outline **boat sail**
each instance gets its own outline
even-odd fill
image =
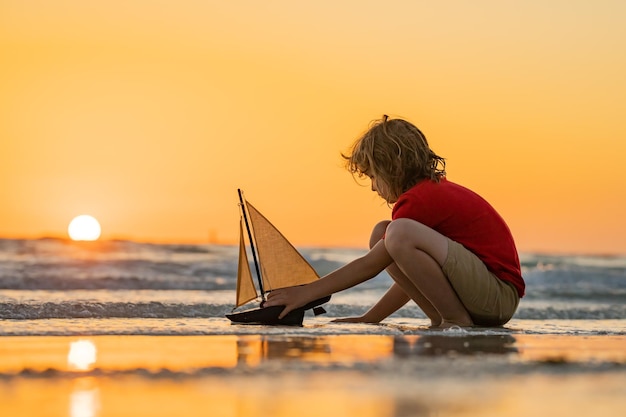
[[[242,191],[238,190],[241,210],[238,273],[235,309],[259,298],[250,267],[244,235],[244,224],[247,231],[247,235],[254,261],[258,286],[261,293],[261,307],[225,315],[234,323],[278,324],[289,325],[302,325],[305,310],[313,308],[316,315],[325,312],[319,305],[331,300],[329,296],[316,300],[287,314],[283,319],[277,319],[284,306],[263,307],[267,292],[277,289],[307,284],[320,278],[314,269],[297,250],[268,219],[261,214],[254,206],[244,199]]]

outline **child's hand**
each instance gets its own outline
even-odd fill
[[[357,317],[348,317],[335,319],[330,322],[337,323],[368,323],[372,324],[379,323],[378,321],[369,320],[364,316],[361,316]]]
[[[331,320],[331,322],[336,323],[359,323],[363,322],[363,321],[362,317],[347,317],[345,318],[340,318]]]
[[[302,285],[274,290],[269,293],[267,297],[267,301],[264,303],[264,307],[277,306],[285,305],[285,307],[279,315],[279,319],[281,319],[293,310],[303,306],[312,300],[306,290],[306,285]]]

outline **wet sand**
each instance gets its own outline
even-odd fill
[[[0,416],[124,416],[151,415],[270,416],[274,417],[331,415],[368,417],[433,416],[554,416],[619,415],[626,407],[626,335],[588,335],[478,334],[453,336],[435,333],[414,335],[221,335],[199,336],[22,336],[0,337]]]

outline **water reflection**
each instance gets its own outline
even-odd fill
[[[70,417],[95,417],[100,409],[100,401],[99,390],[94,380],[90,378],[82,378],[75,381],[75,386],[70,395]]]
[[[395,357],[426,356],[465,355],[498,354],[502,354],[519,353],[516,344],[516,339],[511,335],[472,335],[456,336],[436,335],[425,335],[409,337],[398,337],[394,338],[394,353]]]
[[[95,417],[100,407],[99,391],[97,385],[96,380],[92,378],[79,378],[74,383],[74,387],[70,395],[69,413],[70,417]],[[67,356],[67,360],[69,368],[77,371],[87,371],[91,370],[96,362],[97,354],[97,350],[95,344],[89,340],[79,340],[70,343],[69,351]]]
[[[237,366],[255,367],[265,362],[278,361],[295,361],[327,364],[373,363],[390,359],[400,360],[411,357],[422,356],[478,355],[487,354],[517,354],[516,339],[510,335],[472,335],[454,336],[436,334],[432,335],[406,335],[393,337],[376,335],[367,336],[361,335],[353,337],[344,336],[276,338],[260,336],[253,337],[249,336],[237,338]]]
[[[364,369],[361,365],[383,363],[421,360],[428,363],[432,357],[452,358],[462,356],[497,355],[519,354],[515,337],[507,334],[503,335],[447,335],[433,334],[391,336],[387,335],[350,335],[315,337],[303,337],[249,336],[237,338],[237,366],[252,367],[271,364],[283,366],[288,362],[296,362],[299,370],[307,369],[306,364],[325,367],[332,369],[336,366]],[[316,381],[313,377],[307,389],[289,393],[290,396],[312,391],[317,393],[321,390],[325,393],[318,398],[313,395],[305,400],[289,401],[280,396],[272,396],[272,407],[281,404],[279,415],[295,415],[314,410],[313,416],[327,413],[331,403],[335,413],[338,409],[336,404],[344,404],[346,413],[336,415],[372,415],[390,417],[423,416],[439,415],[439,409],[441,404],[431,398],[431,393],[426,389],[417,389],[409,395],[389,394],[388,390],[372,392],[368,398],[372,401],[367,411],[361,410],[355,414],[350,401],[354,399],[346,391],[338,390],[339,395],[335,399],[333,390],[326,391],[327,380],[321,386],[315,385]],[[391,387],[394,379],[383,373],[380,378],[388,381]],[[353,378],[349,383],[359,385],[361,381]],[[308,404],[304,411],[301,404]],[[291,387],[282,387],[283,392]],[[292,409],[283,404],[292,404]]]
[[[302,337],[285,339],[277,339],[262,337],[247,337],[238,339],[237,344],[237,365],[255,366],[264,361],[275,360],[289,361],[294,360],[315,361],[321,358],[327,358],[331,353],[331,348],[326,338],[306,338]]]

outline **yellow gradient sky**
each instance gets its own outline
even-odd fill
[[[111,0],[107,2],[5,0],[0,3],[0,237],[65,236],[68,223],[77,214],[90,213],[102,223],[103,237],[165,242],[232,242],[238,237],[237,187],[243,188],[248,198],[297,245],[365,246],[372,224],[389,216],[391,210],[366,187],[358,186],[344,169],[339,154],[382,113],[408,118],[424,131],[435,151],[447,158],[449,179],[470,187],[488,199],[509,223],[521,252],[540,251],[595,253],[626,253],[626,165],[623,160],[626,155],[626,1],[306,1]]]

